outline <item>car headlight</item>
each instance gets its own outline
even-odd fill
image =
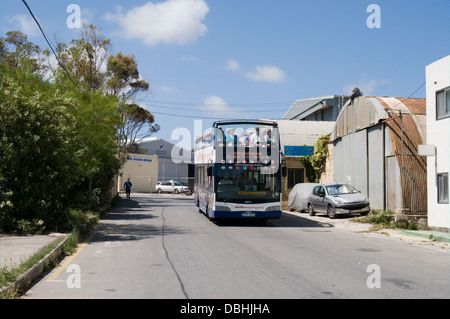
[[[369,199],[366,197],[363,202],[367,204],[369,203]]]

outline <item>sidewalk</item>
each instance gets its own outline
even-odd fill
[[[55,233],[53,234],[45,235],[23,236],[6,236],[0,237],[0,268],[6,266],[9,268],[15,268],[26,261],[40,250],[54,242],[64,234],[60,234]]]
[[[450,233],[430,230],[403,230],[399,233],[405,235],[424,238],[426,239],[433,240],[446,243],[450,243]]]
[[[375,233],[384,233],[394,237],[432,243],[439,243],[444,247],[450,248],[450,233],[431,230],[413,230],[391,229],[381,229]],[[321,223],[329,224],[335,227],[355,232],[368,232],[372,225],[370,224],[351,221],[351,218],[339,217],[335,219],[331,219],[324,215],[311,216],[306,213],[283,211],[283,213],[293,214],[300,217],[309,219]]]

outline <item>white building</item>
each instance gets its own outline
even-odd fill
[[[119,191],[124,191],[124,182],[129,178],[133,185],[132,192],[139,192],[146,193],[153,192],[158,180],[158,156],[153,155],[133,154],[129,154],[125,163],[119,172],[119,177],[118,181]]]
[[[450,226],[449,185],[449,173],[450,151],[449,147],[450,141],[450,55],[431,64],[426,67],[426,96],[427,118],[427,146],[423,155],[427,155],[427,163],[428,171],[427,175],[428,191],[428,226],[431,228],[440,229],[448,231]]]
[[[158,181],[165,181],[174,180],[188,184],[193,184],[194,173],[193,154],[190,150],[183,149],[176,145],[160,138],[156,137],[152,137],[143,140],[139,145],[140,153],[147,155],[156,155],[158,158]]]

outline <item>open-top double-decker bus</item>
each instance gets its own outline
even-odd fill
[[[195,203],[203,213],[211,219],[222,218],[241,218],[270,219],[281,217],[281,175],[280,152],[280,137],[277,123],[273,121],[257,120],[234,121],[217,121],[213,123],[212,130],[197,139],[195,145],[195,178],[194,197]]]

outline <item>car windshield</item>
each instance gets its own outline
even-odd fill
[[[326,186],[327,191],[329,195],[337,195],[348,194],[356,193],[360,192],[353,187],[347,184],[336,184],[334,185]]]
[[[179,182],[175,181],[174,184],[174,186],[182,186],[184,185]]]

